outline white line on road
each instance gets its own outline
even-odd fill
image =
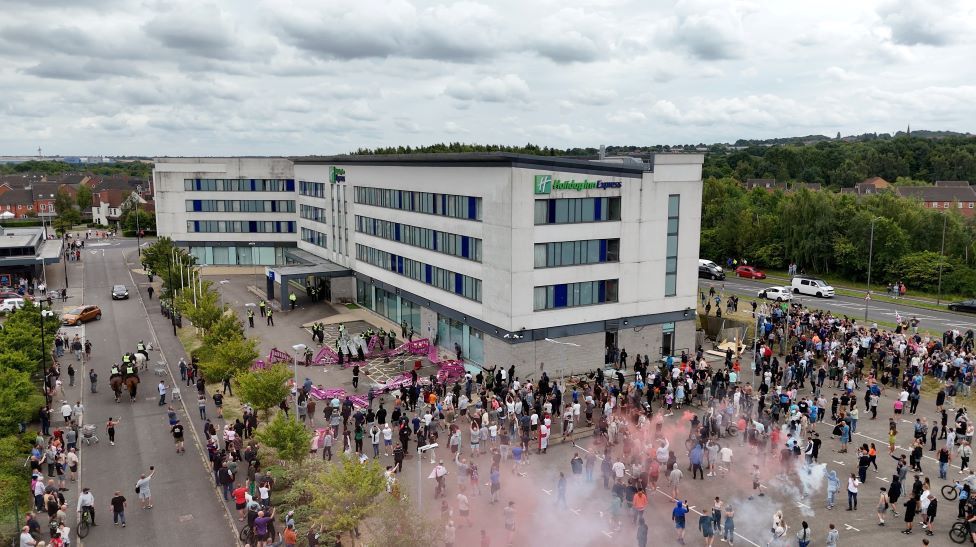
[[[860,532],[861,530],[850,525],[845,523],[845,526],[848,531],[854,530],[852,531]]]

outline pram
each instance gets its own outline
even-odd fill
[[[93,442],[98,443],[99,441],[98,437],[96,433],[96,426],[91,424],[82,426],[82,439],[86,444],[90,446]]]

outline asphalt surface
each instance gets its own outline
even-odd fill
[[[976,315],[972,314],[943,311],[936,311],[924,308],[915,307],[908,301],[903,305],[871,301],[868,306],[868,320],[894,323],[897,315],[906,320],[914,316],[921,320],[920,328],[941,331],[949,329],[965,330],[976,327]],[[809,307],[828,310],[836,314],[849,316],[860,321],[864,320],[865,302],[864,298],[837,295],[831,298],[818,298],[806,295],[794,295],[794,299]],[[709,287],[714,286],[718,292],[724,289],[725,293],[756,298],[760,290],[773,286],[782,286],[773,281],[729,277],[725,281],[699,280],[699,288],[707,294]]]
[[[204,456],[193,430],[188,428],[186,455],[175,454],[164,407],[158,405],[157,385],[161,377],[154,374],[154,362],[169,362],[164,378],[169,386],[182,351],[170,332],[157,333],[164,342],[162,352],[144,302],[145,276],[133,278],[122,253],[135,255],[135,240],[90,241],[86,243],[82,262],[68,262],[69,300],[65,305],[94,304],[102,308],[102,318],[75,329],[93,342],[92,361],[78,368],[78,385],[67,389],[66,398],[73,403],[80,398],[85,407],[84,422],[96,424],[99,442],[89,446],[80,441],[81,476],[66,494],[71,515],[76,507],[79,484],[91,488],[96,500],[96,523],[86,539],[72,543],[76,545],[233,545],[232,528],[211,480]],[[108,385],[110,365],[120,360],[123,351],[135,351],[139,339],[157,348],[151,352],[149,369],[142,373],[137,400],[133,404],[124,394],[121,403],[116,403]],[[151,483],[153,509],[142,510],[134,486],[142,473],[149,474],[149,466],[155,466],[156,473]],[[127,528],[113,527],[109,501],[117,489],[128,499]],[[126,284],[130,290],[129,300],[113,301],[110,295],[113,284]],[[110,416],[118,421],[115,446],[110,446],[104,424]],[[49,286],[56,287],[64,284],[60,266],[48,270]],[[97,394],[89,393],[88,368],[94,366],[99,376]],[[188,422],[185,404],[178,401],[175,406],[183,422]],[[158,308],[153,301],[148,307],[158,316]],[[75,357],[65,354],[62,364]]]

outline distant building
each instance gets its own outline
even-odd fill
[[[970,181],[936,181],[934,186],[941,187],[970,187]]]
[[[855,185],[854,192],[858,195],[871,195],[879,193],[883,191],[889,191],[894,187],[887,181],[880,177],[871,177]]]
[[[121,218],[123,210],[123,202],[132,194],[131,190],[110,188],[106,189],[98,190],[93,193],[91,213],[93,222],[100,225],[117,227]]]
[[[775,179],[747,179],[744,185],[747,190],[758,188],[764,189],[770,192],[778,189],[786,191],[787,187],[786,182],[779,182]]]
[[[822,190],[822,185],[820,183],[793,182],[790,189],[794,191],[798,190],[802,188],[806,188],[807,190],[816,192]]]
[[[898,187],[895,192],[902,196],[917,199],[923,203],[926,208],[946,210],[954,208],[965,216],[970,217],[976,216],[976,190],[967,183],[965,185],[945,184],[933,186],[920,186]],[[966,181],[940,181],[946,182],[961,183]]]
[[[11,188],[7,187],[0,195],[0,217],[7,213],[15,215],[11,218],[25,218],[32,215],[34,211],[34,205],[31,190],[22,188]]]

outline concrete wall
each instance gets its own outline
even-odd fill
[[[421,325],[418,334],[419,337],[423,338],[427,338],[431,340],[436,336],[438,327],[438,316],[436,312],[426,307],[421,307]]]
[[[331,303],[338,303],[344,300],[351,302],[356,302],[356,281],[355,277],[348,277],[332,278],[330,282],[331,284]]]
[[[522,379],[529,378],[536,381],[543,371],[547,371],[550,377],[557,377],[591,371],[603,366],[605,333],[595,333],[584,335],[561,338],[556,342],[539,341],[510,344],[490,336],[485,336],[485,360],[488,367],[497,365],[507,367],[515,364],[517,376]]]
[[[642,356],[646,354],[652,360],[657,360],[660,355],[662,341],[663,337],[662,330],[662,325],[647,325],[647,326],[635,328],[623,328],[618,333],[618,345],[628,353],[628,363],[632,364],[637,354]]]

